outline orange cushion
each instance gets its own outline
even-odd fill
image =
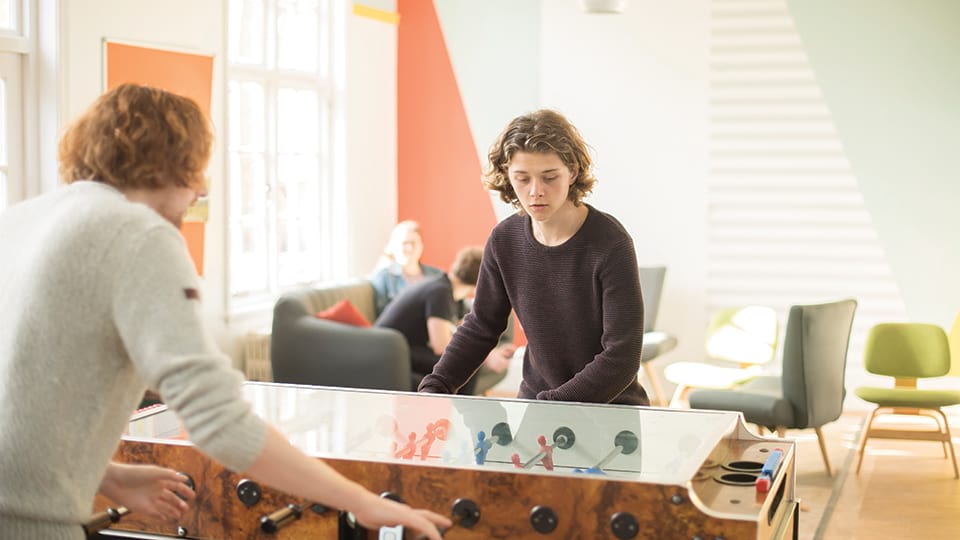
[[[316,317],[323,319],[361,327],[371,327],[372,325],[360,311],[348,300],[345,299],[338,302],[329,308],[320,312],[316,313]]]

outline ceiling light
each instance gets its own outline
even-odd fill
[[[581,6],[586,13],[621,13],[625,6],[626,0],[580,0]]]

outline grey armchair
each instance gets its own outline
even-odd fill
[[[319,287],[306,288],[285,294],[279,298],[274,308],[271,341],[271,359],[274,381],[284,383],[406,391],[413,390],[408,345],[403,335],[393,329],[360,327],[319,319],[314,315],[343,299],[347,299],[372,322],[374,306],[373,288],[366,279],[357,279],[344,282],[325,284]]]
[[[746,422],[776,430],[781,437],[787,429],[815,429],[828,476],[832,474],[821,426],[838,419],[843,411],[845,370],[850,334],[857,302],[853,299],[824,304],[791,306],[783,346],[782,376],[760,376],[735,389],[725,390],[697,390],[689,394],[690,407],[697,409],[712,409],[742,412]]]
[[[644,331],[641,363],[646,377],[652,388],[656,405],[665,406],[667,402],[659,377],[651,362],[675,348],[677,344],[677,338],[670,334],[656,330],[655,326],[665,279],[666,267],[662,266],[654,267],[640,267],[639,272],[644,304]]]

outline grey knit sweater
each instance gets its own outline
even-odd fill
[[[81,181],[9,208],[0,215],[0,432],[0,536],[13,538],[82,539],[79,523],[91,515],[93,497],[131,413],[147,387],[156,389],[183,421],[193,443],[234,471],[246,470],[260,453],[267,428],[241,397],[241,374],[231,368],[205,329],[198,294],[199,282],[178,230],[148,207],[130,202],[118,191],[99,182]]]
[[[637,380],[642,348],[643,306],[636,255],[631,237],[615,218],[588,206],[589,213],[580,230],[562,245],[549,247],[539,243],[533,236],[530,217],[515,215],[504,220],[495,227],[485,247],[473,309],[456,333],[432,373],[422,380],[420,391],[452,393],[479,367],[505,327],[511,308],[515,310],[528,340],[523,363],[523,377],[518,397],[531,399],[648,405],[649,399]]]

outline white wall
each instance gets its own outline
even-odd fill
[[[541,55],[541,104],[565,112],[595,150],[598,184],[588,202],[618,218],[632,234],[641,264],[665,264],[668,269],[657,327],[682,337],[669,359],[701,359],[706,322],[705,289],[707,136],[707,50],[709,5],[706,0],[674,2],[631,0],[621,15],[583,14],[577,2],[542,2]]]
[[[456,0],[434,0],[436,10],[476,147],[479,163],[485,167],[489,148],[506,125],[515,117],[538,108],[540,97],[540,75],[538,67],[540,56],[541,0],[485,0],[481,2],[464,2]],[[491,193],[491,201],[498,219],[504,219],[517,210],[499,200],[499,196]]]
[[[910,319],[949,327],[960,308],[960,255],[956,240],[960,225],[960,98],[960,3],[955,0],[914,0],[903,2],[789,0],[790,8],[856,175],[876,229],[904,299]]]
[[[397,24],[349,14],[347,29],[348,62],[346,68],[346,87],[344,93],[347,105],[347,172],[349,180],[347,187],[347,219],[351,227],[348,232],[349,261],[345,270],[349,276],[365,275],[372,270],[397,218]]]

